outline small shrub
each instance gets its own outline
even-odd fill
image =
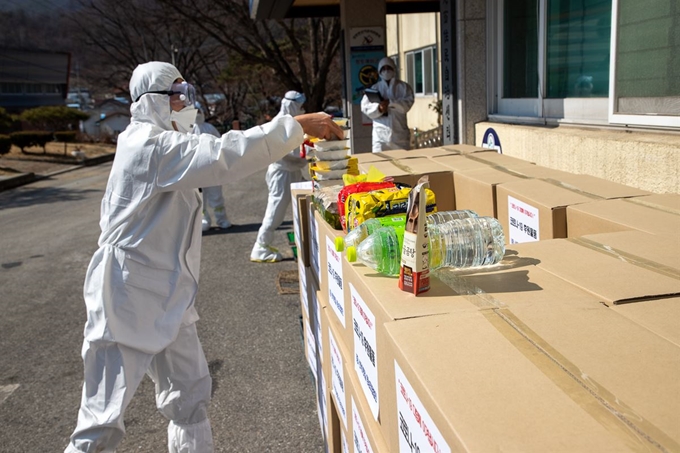
[[[53,139],[52,133],[41,131],[18,131],[10,134],[11,143],[20,148],[22,152],[25,152],[25,148],[35,146],[40,146],[43,148],[43,152],[46,153],[46,144]]]
[[[0,155],[8,154],[7,153],[11,150],[12,142],[9,136],[7,135],[0,135]]]
[[[64,143],[64,155],[68,154],[67,153],[67,144],[75,142],[77,133],[74,131],[59,131],[54,133],[54,138],[55,136],[56,141]]]

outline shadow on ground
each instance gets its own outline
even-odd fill
[[[233,234],[253,232],[257,232],[262,224],[260,223],[250,223],[241,225],[235,224],[230,228],[226,229],[212,228],[206,232],[203,233],[204,236],[216,235]],[[292,221],[284,221],[280,227],[276,230],[287,230],[291,229],[292,225]]]
[[[10,208],[25,207],[58,202],[71,201],[75,201],[84,199],[88,193],[100,191],[92,189],[80,190],[76,190],[54,187],[56,188],[41,188],[18,190],[12,191],[6,196],[0,197],[0,210]]]

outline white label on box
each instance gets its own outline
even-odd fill
[[[347,415],[346,400],[344,376],[344,366],[340,351],[329,327],[328,333],[329,337],[332,379],[332,386],[331,388],[337,402],[339,414],[345,429],[347,429]]]
[[[316,292],[313,292],[314,314],[314,323],[313,328],[316,340],[316,346],[318,351],[318,355],[321,362],[323,359],[323,343],[322,339],[321,318],[321,311],[322,309],[319,303]]]
[[[312,191],[313,189],[313,182],[311,181],[303,181],[301,182],[291,183],[290,186],[292,190],[307,190]]]
[[[539,234],[539,213],[538,209],[512,197],[508,196],[509,230],[509,242],[512,244],[538,241],[540,239]]]
[[[450,448],[436,426],[395,360],[395,373],[398,423],[399,435],[399,452],[414,452],[451,453]]]
[[[341,438],[342,452],[345,453],[349,453],[349,445],[347,442],[346,436],[344,432],[345,431],[341,431]]]
[[[300,294],[301,304],[306,315],[306,319],[310,319],[309,308],[309,303],[307,287],[306,272],[305,268],[303,265],[302,261],[298,260],[299,268],[298,270],[299,276]]]
[[[356,407],[353,396],[352,399],[352,414],[353,422],[352,427],[353,441],[355,449],[355,453],[372,453],[373,451],[371,447],[359,412]]]
[[[352,323],[354,334],[354,367],[359,379],[361,387],[367,399],[374,418],[377,422],[379,409],[376,340],[376,334],[375,317],[371,311],[362,299],[352,284],[350,282],[350,291],[352,307]]]
[[[314,335],[310,327],[309,323],[305,323],[306,336],[306,340],[307,358],[310,368],[314,376],[315,380],[318,379],[317,372],[317,366],[316,355],[317,353],[316,348],[316,344],[315,340]]]
[[[328,275],[328,286],[329,302],[344,329],[345,325],[345,313],[343,283],[342,258],[340,253],[335,250],[335,243],[330,237],[326,236],[326,248]]]

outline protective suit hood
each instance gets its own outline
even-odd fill
[[[390,58],[389,57],[385,57],[380,60],[378,67],[378,71],[380,74],[380,72],[384,66],[389,66],[395,70],[396,72],[396,65],[394,61]]]
[[[171,123],[171,109],[168,96],[163,94],[143,94],[150,91],[169,90],[176,79],[183,77],[174,65],[164,62],[148,62],[137,66],[133,72],[129,86],[132,99],[140,99],[133,103],[131,107],[132,122],[151,123],[165,130],[174,130]]]
[[[293,116],[299,115],[301,113],[302,105],[299,103],[289,99],[283,98],[281,104],[280,115],[287,114]]]

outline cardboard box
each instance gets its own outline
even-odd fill
[[[456,209],[455,197],[452,179],[452,173],[448,168],[444,168],[439,164],[425,157],[419,158],[413,158],[395,161],[394,164],[406,170],[413,175],[415,175],[415,185],[422,176],[428,175],[430,188],[435,194],[438,211],[448,211]]]
[[[561,297],[559,281],[555,290],[545,290],[552,284],[544,273],[535,282],[541,289],[529,294],[530,302],[520,294],[501,308],[409,319],[386,324],[385,360],[379,372],[391,376],[388,395],[392,401],[383,403],[387,428],[390,451],[408,451],[417,445],[421,452],[442,451],[607,451],[612,452],[663,449],[670,451],[677,448],[680,430],[677,418],[680,401],[676,378],[680,369],[680,349],[597,302],[587,294],[570,291],[569,297]],[[514,293],[509,289],[495,297],[503,303]]]
[[[649,192],[621,184],[616,183],[599,178],[590,175],[576,174],[561,172],[566,174],[559,176],[553,176],[549,177],[556,183],[559,183],[560,186],[580,193],[602,199],[608,199],[638,197],[651,194]]]
[[[306,267],[310,266],[309,247],[309,210],[308,206],[311,201],[312,187],[310,182],[305,183],[291,184],[291,202],[293,214],[293,219],[295,242],[297,247],[298,259]]]
[[[658,196],[644,196],[635,198],[594,201],[576,206],[570,206],[567,210],[567,217],[569,238],[595,234],[631,230],[636,230],[665,236],[670,238],[677,237],[680,226],[680,212],[653,202],[659,199]],[[666,197],[665,200],[672,201],[672,197]]]
[[[324,347],[324,351],[326,355],[324,359],[328,364],[326,368],[330,387],[331,395],[334,399],[341,425],[344,431],[348,432],[351,420],[351,412],[349,394],[346,388],[346,384],[349,368],[352,364],[348,360],[350,357],[347,347],[342,340],[344,338],[337,329],[337,324],[327,319],[325,326],[325,332],[324,339],[328,342]],[[331,315],[326,309],[326,316]]]
[[[512,249],[519,252],[520,256],[530,257],[539,261],[536,265],[568,282],[593,294],[602,302],[609,306],[665,296],[680,295],[680,279],[676,276],[660,272],[658,263],[644,257],[636,259],[626,259],[605,243],[596,245],[592,242],[585,242],[577,240],[551,240],[545,241],[513,245]],[[650,242],[646,245],[651,256],[655,253],[663,254],[662,244]]]
[[[301,260],[298,260],[298,270],[299,288],[301,309],[301,313],[304,318],[310,319],[311,292],[313,288],[312,282],[313,278],[309,267],[305,267]]]
[[[450,150],[439,147],[435,147],[431,148],[423,148],[408,150],[396,150],[384,151],[378,154],[388,159],[393,159],[397,160],[415,158],[445,156],[456,155],[460,153],[454,150]]]
[[[440,147],[444,149],[450,151],[459,153],[464,155],[468,154],[477,153],[497,153],[497,151],[493,149],[479,147],[471,145],[463,144],[456,144],[454,145],[444,145]]]
[[[382,161],[377,161],[365,163],[359,163],[359,167],[360,173],[367,173],[372,165],[374,167],[385,175],[393,178],[395,182],[402,183],[413,187],[418,180],[410,172],[402,167],[398,167],[392,160],[384,160]]]
[[[591,248],[628,262],[648,268],[667,275],[680,277],[680,235],[675,239],[634,230],[620,232],[589,235],[573,239],[575,243]]]
[[[379,153],[374,153],[369,152],[365,153],[353,153],[352,156],[358,159],[359,164],[368,163],[387,160],[387,158],[383,156]]]
[[[498,185],[496,190],[497,200],[497,217],[503,227],[507,243],[511,244],[557,238],[567,238],[567,207],[592,202],[591,198],[537,179],[527,179],[514,181]]]
[[[312,272],[312,277],[315,282],[317,287],[320,287],[321,274],[320,276],[321,268],[321,255],[319,236],[319,226],[318,224],[316,210],[312,202],[308,202],[309,235],[309,239],[308,243],[310,268]]]
[[[667,340],[675,345],[680,347],[680,329],[678,329],[678,319],[680,319],[680,297],[650,299],[634,303],[615,305],[611,307],[617,313],[646,328],[650,331]]]
[[[509,168],[535,164],[535,162],[528,161],[496,152],[474,152],[465,156],[470,159],[479,161],[486,162],[492,165],[500,166]]]
[[[463,210],[468,209],[475,211],[478,215],[483,216],[497,217],[497,186],[500,184],[515,181],[523,180],[525,178],[488,166],[483,169],[473,170],[462,172],[454,172],[453,176],[457,209]]]
[[[674,213],[680,214],[680,194],[672,193],[667,193],[665,194],[655,194],[641,197],[630,201],[651,207],[663,210],[664,209]]]
[[[370,409],[374,420],[379,420],[380,405],[381,377],[378,373],[378,367],[382,358],[380,352],[384,336],[383,325],[390,321],[467,309],[471,307],[466,299],[458,296],[453,290],[433,276],[430,281],[430,290],[417,297],[399,290],[397,279],[383,276],[361,264],[350,263],[345,260],[343,264],[343,275],[347,285],[345,295],[349,319],[348,324],[352,328],[345,330],[343,339],[353,357],[348,361],[353,364],[350,374],[355,377]]]
[[[349,414],[350,427],[348,431],[350,450],[354,453],[388,453],[393,450],[389,449],[380,427],[378,423],[372,417],[371,412],[358,386],[359,385],[354,376],[350,374],[346,381],[346,390],[349,402]]]
[[[463,155],[453,155],[449,156],[440,156],[431,158],[432,161],[447,168],[452,170],[455,174],[457,172],[488,169],[489,164],[485,162],[469,159]]]
[[[323,220],[317,211],[316,219],[320,249],[320,292],[328,304],[334,314],[333,319],[343,331],[350,329],[349,324],[350,317],[345,300],[345,286],[343,276],[343,269],[344,253],[335,251],[335,239],[338,237],[344,237],[344,232],[333,229],[328,223]]]

